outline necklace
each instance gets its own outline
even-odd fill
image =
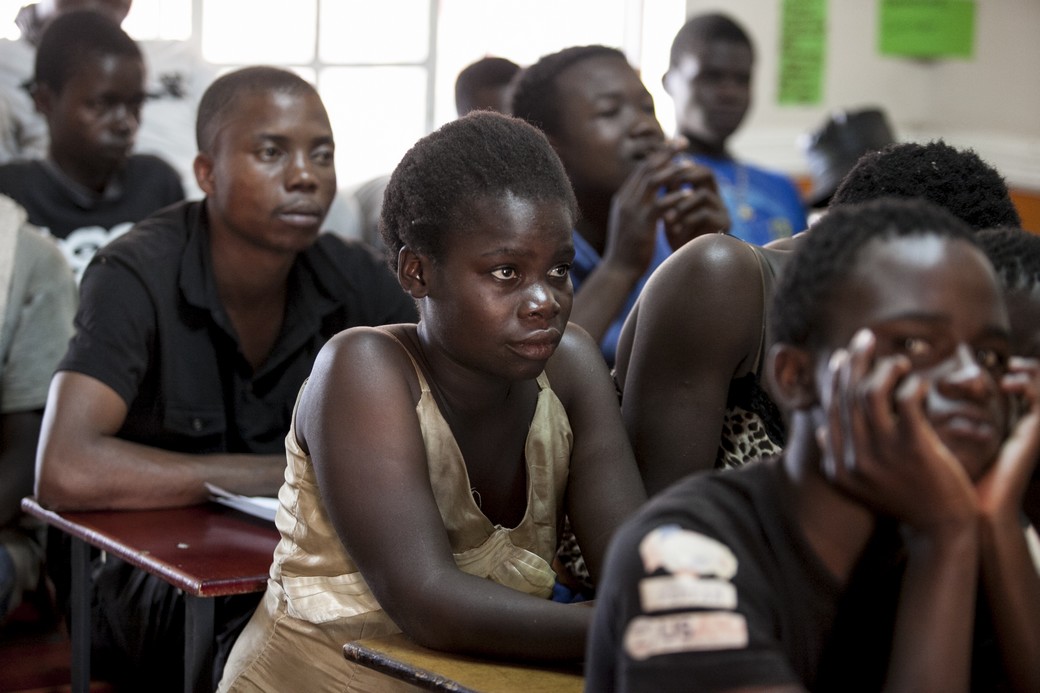
[[[749,175],[747,167],[734,161],[735,169],[735,198],[737,213],[741,220],[745,222],[751,221],[755,216],[755,210],[747,201],[749,190]]]

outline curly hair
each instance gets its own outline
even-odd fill
[[[507,87],[521,69],[519,65],[506,58],[487,56],[468,65],[457,74],[454,89],[456,110],[459,115],[463,115],[476,108],[477,96],[482,89]]]
[[[522,72],[515,86],[512,97],[512,114],[525,120],[550,135],[560,135],[562,124],[559,104],[563,96],[557,92],[557,78],[569,67],[585,60],[600,57],[615,57],[627,62],[626,56],[618,49],[601,45],[587,45],[570,47],[543,57]]]
[[[577,204],[562,164],[543,133],[522,120],[490,111],[476,111],[447,124],[418,141],[404,156],[394,171],[385,190],[379,229],[387,249],[389,265],[396,273],[399,253],[404,245],[437,261],[443,257],[444,237],[452,227],[466,223],[474,199],[510,193],[523,198],[542,201],[557,200],[565,204],[573,220],[577,215]]]
[[[279,93],[296,95],[309,94],[318,95],[315,87],[295,73],[285,69],[268,66],[253,66],[236,70],[225,74],[213,81],[203,94],[199,104],[196,121],[196,139],[199,150],[205,152],[211,152],[214,144],[214,138],[222,123],[238,104],[244,93]]]
[[[824,339],[822,332],[828,324],[832,298],[838,293],[836,289],[849,275],[865,245],[874,240],[927,235],[966,241],[975,245],[974,230],[944,208],[922,199],[880,198],[866,203],[844,205],[832,209],[815,224],[789,262],[775,292],[770,320],[771,341],[809,347],[818,346]]]
[[[920,197],[942,206],[975,229],[1022,225],[1003,176],[970,149],[957,149],[940,140],[924,143],[897,143],[862,156],[838,186],[829,206],[863,202],[880,197]]]
[[[682,26],[673,39],[670,51],[670,66],[675,67],[681,62],[683,57],[710,42],[719,42],[738,43],[747,46],[754,57],[754,47],[750,37],[743,27],[733,18],[723,13],[707,13],[692,17]]]
[[[91,57],[118,56],[143,61],[142,54],[137,44],[109,16],[93,10],[77,10],[63,13],[51,21],[42,34],[35,58],[33,83],[37,86],[45,85],[55,92],[60,92],[80,67]]]
[[[980,230],[976,236],[978,242],[991,261],[1004,288],[1009,291],[1032,290],[1040,286],[1040,236],[1019,228],[1009,227]]]

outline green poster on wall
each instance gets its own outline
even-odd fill
[[[778,96],[778,103],[788,105],[812,105],[821,103],[826,31],[826,0],[783,0],[781,20],[781,45],[779,65],[780,70]]]
[[[972,56],[973,48],[975,9],[975,0],[879,0],[878,43],[880,54],[887,55],[928,58],[941,57],[953,57],[968,58]]]

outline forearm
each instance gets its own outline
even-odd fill
[[[1001,518],[984,517],[980,524],[981,559],[983,588],[987,595],[994,626],[1007,673],[1015,691],[1040,691],[1040,671],[1035,664],[1040,658],[1040,620],[1036,619],[1040,611],[1040,577],[1030,555],[1023,528],[1016,517],[1009,515]]]
[[[496,657],[552,661],[578,660],[583,657],[592,610],[586,606],[563,604],[525,594],[485,579],[457,571],[455,576],[429,576],[419,588],[426,596],[421,607],[410,601],[402,607],[407,616],[397,623],[404,632],[421,644],[434,649]]]
[[[968,529],[942,536],[918,537],[908,541],[908,563],[902,586],[885,691],[967,691],[969,685],[979,553],[977,533]]]
[[[204,502],[209,496],[204,483],[209,482],[233,492],[249,495],[274,495],[283,480],[285,455],[214,454],[200,455],[173,452],[126,441],[110,436],[98,436],[92,443],[73,448],[56,443],[41,446],[37,474],[37,496],[44,505],[58,510],[141,509],[184,506]]]
[[[610,326],[620,313],[629,295],[642,275],[633,268],[626,268],[604,260],[582,283],[575,295],[570,320],[585,329],[597,344],[602,340]]]

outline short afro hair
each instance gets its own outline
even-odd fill
[[[1034,234],[1019,228],[1009,227],[985,229],[976,234],[977,241],[990,259],[1005,290],[1010,291],[1031,291],[1040,286],[1040,235]]]
[[[268,66],[253,66],[236,70],[223,75],[213,81],[203,94],[199,104],[196,122],[196,140],[199,151],[211,152],[214,144],[214,138],[221,124],[241,101],[243,96],[258,93],[276,93],[296,95],[319,95],[314,86],[295,73],[284,69]]]
[[[471,203],[476,199],[511,193],[517,197],[541,201],[557,200],[563,203],[576,221],[577,204],[562,164],[546,138],[541,132],[521,120],[491,111],[476,111],[450,122],[421,139],[406,153],[392,174],[384,194],[380,227],[390,266],[396,273],[400,249],[405,246],[436,261],[443,258],[444,238],[453,227],[465,224],[469,218]]]
[[[1004,178],[971,149],[957,149],[940,140],[924,143],[898,143],[863,155],[846,175],[832,197],[830,206],[864,202],[880,197],[920,197],[942,206],[977,230],[994,227],[1020,226],[1021,222]]]
[[[549,135],[559,135],[562,127],[559,104],[563,97],[557,90],[557,78],[568,68],[585,60],[601,57],[614,57],[627,62],[625,54],[618,49],[601,45],[590,45],[570,47],[542,57],[535,63],[523,71],[515,86],[512,99],[512,114],[527,121]]]
[[[744,45],[754,54],[754,46],[748,33],[735,19],[723,13],[707,13],[693,16],[682,26],[673,39],[670,52],[670,65],[675,68],[684,57],[711,42],[737,43]]]
[[[943,208],[922,199],[881,198],[864,204],[839,206],[830,210],[811,228],[786,267],[774,296],[770,324],[772,341],[812,348],[822,345],[829,318],[832,298],[837,295],[840,284],[847,279],[864,246],[874,240],[929,235],[975,243],[974,232],[967,224]]]
[[[464,115],[476,108],[477,93],[482,90],[490,88],[505,89],[521,69],[519,65],[505,58],[488,56],[470,64],[460,71],[456,79],[454,87],[456,110],[459,116]]]
[[[52,20],[43,31],[35,57],[33,85],[37,87],[46,86],[54,92],[60,92],[82,65],[92,58],[112,56],[125,57],[143,62],[142,54],[137,44],[108,15],[92,10],[77,10],[63,13]]]

